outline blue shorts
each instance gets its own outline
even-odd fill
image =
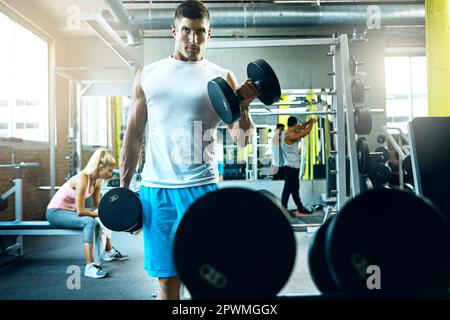
[[[143,228],[144,250],[144,267],[148,274],[153,277],[163,278],[177,276],[173,259],[173,241],[177,227],[181,219],[189,207],[199,198],[208,193],[218,189],[217,184],[210,184],[195,187],[181,188],[157,188],[141,186],[139,195],[143,208]]]

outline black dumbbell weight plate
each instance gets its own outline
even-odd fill
[[[130,232],[138,230],[139,225],[142,226],[142,206],[140,200],[134,192],[126,188],[115,188],[104,194],[100,201],[98,211],[100,220],[105,227],[113,231],[123,231]]]
[[[262,59],[258,59],[248,64],[247,69],[247,76],[254,82],[260,83],[261,87],[259,90],[260,94],[258,97],[261,102],[267,105],[271,105],[274,103],[279,101],[281,96],[281,90],[280,86],[279,81],[274,71],[268,63]]]
[[[239,100],[236,94],[230,86],[225,79],[218,77],[208,82],[207,88],[209,97],[211,100],[211,102],[218,115],[226,124],[230,124],[238,120],[241,116],[239,105]]]
[[[174,243],[175,266],[181,279],[194,299],[249,298],[274,298],[286,283],[294,266],[296,251],[295,237],[288,221],[278,206],[269,198],[259,193],[247,189],[233,188],[225,188],[208,194],[196,201],[188,210],[182,219],[177,230]]]
[[[450,228],[446,219],[429,201],[421,199],[412,194],[403,191],[380,188],[363,193],[347,203],[328,227],[326,238],[326,257],[333,278],[346,293],[357,293],[399,298],[433,296],[439,296],[448,290],[448,284],[443,280],[447,273],[449,258]],[[371,274],[367,271],[369,266],[378,266],[380,271],[381,289],[377,290],[369,290],[367,280]]]

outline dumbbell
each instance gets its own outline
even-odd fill
[[[392,174],[392,170],[389,165],[383,162],[377,157],[378,158],[371,158],[369,162],[369,170],[368,175],[373,182],[375,187],[377,187],[389,182],[391,180]]]
[[[448,277],[450,258],[448,247],[450,239],[450,225],[445,216],[429,201],[399,190],[380,188],[361,193],[350,201],[318,230],[312,241],[308,257],[311,276],[318,289],[323,293],[337,293],[360,298],[364,296],[387,298],[441,298],[447,295],[449,286]]]
[[[226,80],[220,77],[218,77],[208,82],[207,88],[210,99],[218,115],[226,124],[230,124],[240,119],[241,115],[239,104],[242,99],[230,86]],[[258,59],[248,64],[247,69],[247,75],[253,82],[260,93],[258,97],[261,102],[268,105],[278,102],[281,96],[281,88],[277,76],[269,64],[264,59]]]
[[[383,146],[380,146],[374,150],[376,151],[371,153],[370,152],[369,157],[368,175],[374,183],[374,186],[380,186],[390,181],[392,174],[392,170],[388,164],[386,163],[389,159],[389,152],[387,148]]]
[[[362,175],[366,176],[370,174],[370,172],[374,172],[373,169],[376,168],[376,164],[380,163],[380,165],[384,165],[389,158],[389,152],[386,147],[381,146],[376,149],[375,152],[369,152],[369,146],[366,139],[363,137],[358,137],[356,144],[357,153],[358,165],[359,170]]]
[[[131,233],[142,229],[142,206],[138,195],[134,192],[126,188],[119,187],[119,188],[112,189],[103,195],[99,203],[98,212],[100,220],[105,227],[113,231],[122,231]]]
[[[290,224],[280,207],[270,194],[242,188],[223,188],[205,195],[191,205],[181,220],[176,232],[173,249],[175,265],[180,278],[194,299],[246,299],[250,298],[273,299],[287,282],[294,266],[296,255],[296,240]],[[229,199],[243,199],[236,207],[236,202]]]
[[[375,153],[379,155],[381,160],[381,161],[386,162],[389,160],[390,156],[390,154],[388,148],[384,146],[380,146],[375,149]]]

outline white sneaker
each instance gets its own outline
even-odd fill
[[[120,261],[129,259],[128,258],[128,256],[126,255],[121,254],[120,252],[113,247],[112,248],[109,253],[105,251],[102,257],[103,262],[104,261],[109,261],[118,260]]]
[[[96,264],[92,263],[91,264],[87,264],[85,267],[85,271],[84,275],[87,277],[94,278],[103,278],[107,276],[109,274],[101,268],[102,267]]]

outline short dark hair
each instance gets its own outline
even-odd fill
[[[287,123],[288,127],[291,127],[297,124],[298,122],[297,118],[293,116],[290,116],[288,119]]]
[[[178,19],[186,18],[194,20],[197,19],[206,19],[210,23],[210,16],[209,12],[204,3],[198,0],[186,0],[179,4],[175,11],[174,24],[175,26],[175,21]]]
[[[281,123],[279,123],[276,125],[276,129],[284,129],[285,127],[285,125]]]

